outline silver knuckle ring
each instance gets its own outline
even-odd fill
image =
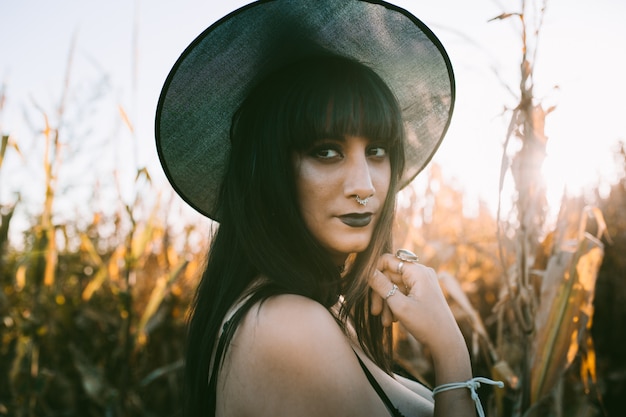
[[[397,272],[400,276],[401,274],[402,276],[404,264],[404,261],[400,261],[400,262],[397,267]]]
[[[395,255],[396,257],[397,258],[404,262],[413,263],[415,263],[419,262],[419,258],[417,255],[410,251],[406,249],[398,249]]]
[[[392,296],[397,292],[398,288],[399,287],[395,284],[394,283],[391,289],[390,289],[385,298],[386,299],[390,298]]]

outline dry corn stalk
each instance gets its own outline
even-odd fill
[[[585,208],[579,231],[578,236],[557,247],[548,262],[541,289],[541,301],[535,317],[536,336],[533,340],[531,363],[531,403],[536,403],[551,392],[559,380],[562,374],[571,364],[580,346],[588,344],[586,332],[590,326],[593,313],[593,299],[596,279],[604,254],[603,243],[599,240],[606,230],[601,212],[594,208]],[[587,216],[594,217],[599,227],[596,236],[586,232]],[[589,368],[590,374],[595,375],[595,364],[586,362],[585,366]]]

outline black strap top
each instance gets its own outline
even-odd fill
[[[382,388],[358,355],[355,353],[360,365],[367,378],[371,385],[377,393],[381,400],[382,400],[386,407],[393,417],[404,417],[402,413],[393,404]]]

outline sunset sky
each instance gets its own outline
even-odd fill
[[[248,1],[153,0],[149,1],[112,0],[108,1],[64,0],[0,0],[0,83],[4,84],[6,99],[0,118],[0,130],[18,144],[25,158],[8,153],[0,177],[0,203],[11,203],[16,191],[27,193],[42,187],[41,163],[37,154],[43,148],[32,128],[41,128],[44,113],[53,120],[61,95],[73,38],[75,43],[69,78],[66,120],[71,147],[89,155],[68,163],[59,180],[71,182],[73,189],[90,188],[95,179],[110,176],[114,168],[122,176],[146,165],[156,182],[165,182],[154,148],[153,119],[159,92],[169,70],[184,48],[209,24]],[[557,202],[565,184],[574,193],[586,185],[616,179],[611,152],[617,141],[626,139],[626,24],[626,2],[619,0],[552,0],[547,3],[535,70],[535,95],[543,100],[544,107],[557,106],[547,119],[548,155],[544,168],[551,200]],[[463,0],[405,0],[396,2],[428,24],[445,46],[454,65],[457,82],[457,103],[450,131],[434,160],[442,166],[444,175],[466,190],[469,199],[481,198],[493,207],[497,197],[502,147],[508,121],[502,110],[515,105],[521,52],[518,20],[489,20],[504,12],[519,12],[519,1]],[[119,113],[122,108],[135,129],[131,133]],[[31,201],[35,204],[44,193],[37,192]]]

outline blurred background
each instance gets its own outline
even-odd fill
[[[410,248],[437,271],[471,351],[476,374],[505,380],[507,387],[497,392],[487,389],[480,395],[489,416],[626,416],[626,155],[625,150],[626,74],[626,3],[619,0],[577,1],[405,0],[394,2],[422,19],[441,39],[454,65],[457,84],[456,110],[447,136],[429,168],[400,194],[395,239],[398,247]],[[215,225],[186,207],[168,186],[154,148],[154,114],[162,83],[181,52],[204,28],[248,1],[152,0],[93,2],[73,0],[0,0],[0,301],[0,416],[169,416],[178,413],[185,315]],[[433,379],[427,353],[399,327],[395,333],[398,369],[430,385]]]

